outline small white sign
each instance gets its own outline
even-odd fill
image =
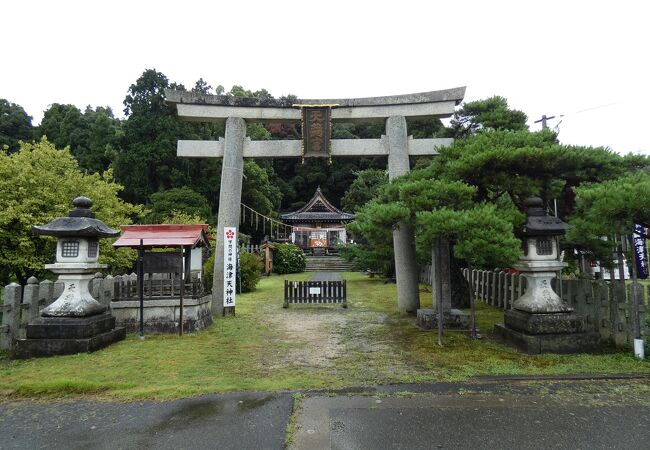
[[[236,294],[237,255],[237,232],[236,227],[224,227],[224,252],[223,279],[224,283],[223,290],[223,307],[231,307],[235,306]]]
[[[309,294],[312,295],[320,295],[321,293],[321,288],[319,287],[310,287],[309,290]]]

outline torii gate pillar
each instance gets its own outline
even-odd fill
[[[415,314],[420,307],[418,279],[418,272],[413,227],[405,223],[399,223],[393,233],[395,269],[397,288],[398,308],[401,313]],[[388,171],[390,180],[410,172],[407,126],[405,116],[391,116],[386,121],[386,134],[388,138]]]
[[[243,152],[246,133],[246,122],[240,117],[228,117],[226,121],[225,134],[225,141],[219,199],[219,208],[217,230],[217,241],[214,268],[212,314],[225,315],[234,313],[234,308],[230,307],[224,308],[223,295],[223,281],[224,227],[235,227],[239,229],[240,211],[243,171]]]

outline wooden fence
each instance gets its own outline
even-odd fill
[[[347,294],[346,281],[291,281],[285,280],[284,289],[284,307],[287,308],[289,304],[313,304],[340,303],[345,308],[347,308]]]
[[[553,279],[553,287],[563,300],[579,314],[585,316],[588,330],[599,332],[602,341],[619,348],[626,348],[632,345],[634,334],[632,285],[625,286],[620,282],[612,282],[584,279],[563,279],[560,284],[557,279]],[[512,303],[525,292],[526,286],[525,278],[518,274],[512,274],[500,271],[488,271],[474,270],[472,276],[474,293],[477,299],[490,305],[504,310],[512,308]],[[649,335],[646,314],[650,292],[650,285],[638,292],[637,297],[640,305],[642,333],[645,337]],[[430,266],[426,266],[421,269],[420,278],[421,282],[430,284]],[[468,270],[464,268],[463,273],[466,280],[470,280]]]
[[[181,280],[178,276],[174,276],[167,278],[158,278],[148,277],[145,275],[143,290],[144,301],[174,298],[179,298],[181,289]],[[133,275],[118,276],[114,278],[113,301],[128,301],[139,300],[138,289],[137,276]],[[185,283],[183,295],[187,298],[200,298],[208,294],[210,290],[200,278],[194,278]]]
[[[242,249],[247,252],[252,254],[256,254],[260,255],[263,253],[263,249],[259,246],[261,245],[257,245],[247,244],[249,245],[242,246]]]

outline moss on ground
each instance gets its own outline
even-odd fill
[[[437,346],[435,332],[421,332],[413,326],[414,319],[397,315],[395,285],[354,273],[347,273],[349,304],[347,311],[336,305],[318,306],[301,305],[282,309],[283,279],[305,280],[310,274],[264,277],[255,292],[238,296],[236,317],[215,318],[215,323],[206,330],[182,337],[166,335],[151,335],[140,341],[133,333],[124,341],[94,353],[19,361],[0,360],[0,398],[56,398],[86,396],[122,399],[171,399],[213,392],[257,390],[268,391],[311,389],[331,389],[389,383],[409,383],[465,380],[470,377],[485,375],[518,375],[608,373],[649,374],[650,362],[635,360],[630,351],[595,355],[524,355],[492,340],[491,333],[494,324],[502,321],[503,311],[484,305],[478,306],[478,324],[484,339],[472,341],[462,332],[446,332],[444,347]],[[424,307],[431,302],[430,292],[421,292]]]

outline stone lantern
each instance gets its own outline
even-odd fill
[[[530,313],[556,313],[573,311],[570,307],[560,299],[551,286],[551,280],[556,277],[556,272],[568,264],[559,261],[557,241],[556,237],[564,234],[569,226],[557,217],[549,216],[543,206],[542,199],[538,197],[529,197],[524,203],[527,208],[527,219],[520,233],[522,239],[523,253],[520,257],[520,262],[515,267],[526,279],[527,288],[525,293],[512,304],[514,310]]]
[[[17,352],[19,357],[43,356],[75,353],[95,350],[125,337],[125,328],[115,328],[115,319],[90,293],[89,284],[98,270],[106,268],[106,265],[98,263],[99,251],[99,238],[119,236],[119,231],[111,229],[98,219],[90,209],[92,201],[86,197],[80,196],[73,200],[74,208],[67,217],[59,217],[45,225],[32,227],[34,234],[57,236],[57,240],[55,264],[46,264],[45,268],[59,275],[59,279],[64,285],[62,294],[51,304],[41,311],[41,317],[27,325],[27,339],[18,341]]]
[[[527,219],[519,234],[522,239],[522,252],[519,263],[514,266],[526,280],[526,290],[513,304],[512,309],[505,312],[504,324],[495,325],[495,331],[498,336],[532,354],[547,352],[568,353],[594,351],[599,349],[599,334],[585,332],[586,323],[585,318],[575,313],[572,308],[561,299],[553,289],[551,283],[557,272],[567,265],[559,260],[558,237],[564,234],[570,226],[557,217],[549,216],[540,197],[530,197],[524,203],[527,209]]]

